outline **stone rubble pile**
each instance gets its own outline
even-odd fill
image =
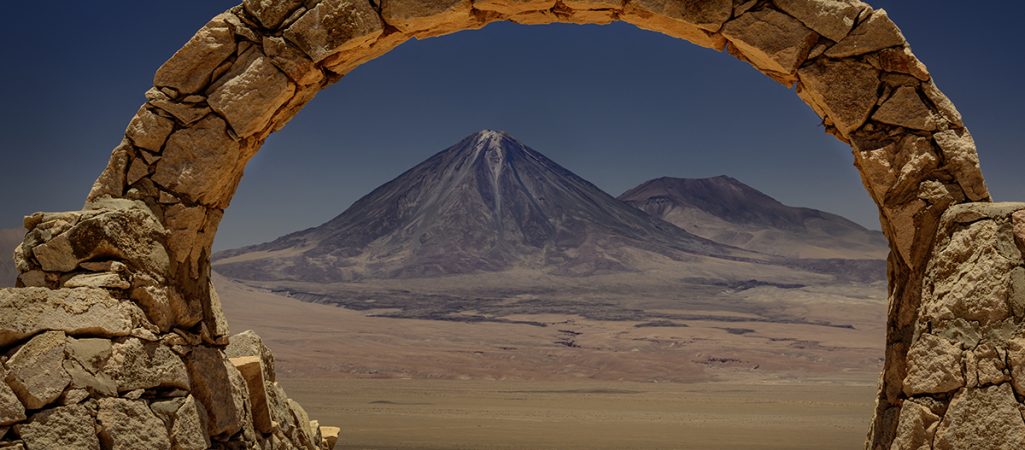
[[[983,404],[1001,405],[993,415],[1010,434],[1020,425],[1010,415],[1022,393],[996,373],[1014,373],[1012,336],[1006,333],[1018,318],[1016,302],[1002,306],[1005,279],[973,272],[959,288],[943,274],[954,269],[935,259],[961,257],[957,245],[979,231],[1005,243],[992,251],[1010,258],[1003,217],[954,236],[959,226],[941,219],[947,210],[960,204],[990,201],[973,140],[960,115],[884,10],[853,0],[246,0],[208,22],[156,72],[153,85],[88,197],[84,212],[32,215],[26,222],[29,234],[19,253],[20,286],[40,289],[5,292],[5,302],[27,305],[0,338],[11,356],[29,345],[20,361],[45,359],[61,339],[44,331],[65,333],[64,353],[74,339],[105,339],[115,349],[167,347],[188,369],[191,391],[170,385],[131,389],[116,398],[93,394],[77,402],[81,388],[60,389],[59,398],[48,400],[58,387],[30,391],[26,380],[9,383],[22,404],[10,406],[14,418],[27,406],[35,423],[6,417],[2,423],[22,424],[4,434],[26,440],[45,421],[70,424],[79,418],[99,428],[103,445],[113,446],[116,418],[169,393],[190,392],[178,407],[206,411],[206,425],[215,442],[254,442],[266,434],[267,414],[246,392],[260,392],[255,360],[243,360],[237,369],[219,353],[227,344],[227,328],[210,281],[209,256],[214,234],[248,162],[270,133],[282,128],[316,93],[358,67],[410,39],[436,36],[507,20],[524,24],[625,22],[736,56],[771,78],[791,88],[821,117],[824,130],[851,146],[867,190],[880,209],[883,230],[891,242],[889,313],[885,366],[868,448],[947,448],[987,436],[970,417]],[[271,400],[267,407],[281,434],[290,429],[295,443],[317,441],[316,432],[277,416]],[[968,255],[1001,270],[1011,267],[985,255]],[[979,340],[945,334],[946,329],[973,330]],[[192,379],[204,376],[197,366],[220,373],[219,380]],[[904,437],[907,432],[936,437],[933,443]],[[71,309],[56,307],[59,298],[80,306]],[[171,406],[152,412],[164,421]],[[215,381],[236,391],[209,389]],[[29,406],[46,402],[45,414]],[[264,385],[274,380],[263,370]],[[279,394],[267,387],[267,399]]]

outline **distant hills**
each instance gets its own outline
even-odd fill
[[[583,276],[657,270],[712,279],[749,280],[760,274],[798,271],[834,275],[844,279],[880,279],[887,245],[882,236],[838,216],[810,209],[789,207],[727,176],[700,180],[662,178],[646,182],[617,199],[505,133],[484,130],[435,155],[362,198],[337,217],[321,226],[293,233],[267,243],[215,254],[215,270],[235,279],[265,282],[335,283],[374,279],[430,278],[465,274],[533,271],[554,276]]]
[[[881,232],[869,230],[841,216],[813,209],[787,206],[775,199],[731,177],[720,176],[702,179],[660,178],[645,182],[621,195],[619,199],[652,215],[668,221],[691,233],[717,242],[760,252],[794,258],[885,259],[888,250],[887,241]]]
[[[21,243],[24,238],[25,233],[23,229],[19,228],[11,229],[0,229],[0,287],[14,287],[18,275],[13,258],[13,254],[16,247]]]

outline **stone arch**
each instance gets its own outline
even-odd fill
[[[214,347],[226,343],[226,326],[210,282],[209,260],[214,233],[249,160],[269,135],[283,127],[320,90],[343,78],[348,72],[407,41],[483,27],[492,22],[605,24],[622,21],[717,51],[726,51],[791,89],[821,117],[825,132],[850,145],[867,191],[878,206],[883,230],[890,242],[888,320],[885,365],[868,447],[888,449],[893,439],[925,433],[934,411],[912,402],[918,409],[904,406],[914,395],[948,393],[966,384],[939,391],[927,386],[910,387],[909,350],[924,341],[920,316],[924,296],[932,295],[931,259],[936,241],[948,242],[964,215],[1006,224],[1012,211],[995,212],[977,204],[959,208],[956,217],[941,222],[945,212],[961,204],[990,201],[973,140],[954,106],[941,91],[886,13],[858,0],[247,0],[212,19],[155,73],[154,84],[88,196],[85,211],[73,217],[37,214],[26,221],[28,229],[51,229],[61,220],[72,229],[27,242],[19,252],[20,286],[66,287],[64,274],[97,257],[125,261],[136,273],[129,286],[119,286],[164,334],[175,330]],[[147,225],[134,230],[91,229],[81,225],[104,213]]]

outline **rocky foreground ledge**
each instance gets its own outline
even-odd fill
[[[189,343],[181,334],[160,334],[133,302],[116,299],[106,289],[84,287],[65,289],[28,288],[0,290],[0,403],[0,449],[122,449],[126,450],[157,449],[201,450],[210,448],[307,449],[333,449],[340,429],[318,426],[297,403],[289,399],[275,379],[272,355],[251,330],[232,337],[225,349]]]

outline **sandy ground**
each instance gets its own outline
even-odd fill
[[[341,424],[344,433],[339,448],[348,449],[853,449],[862,447],[872,410],[874,386],[851,384],[750,384],[718,383],[538,382],[410,380],[325,380],[289,379],[282,382],[288,392],[324,424]]]
[[[744,312],[689,308],[687,312],[740,318],[736,321],[694,320],[664,326],[628,321],[601,321],[561,315],[527,315],[509,318],[544,324],[480,323],[371,317],[371,312],[303,302],[218,278],[216,284],[233,331],[255,329],[276,354],[279,382],[322,424],[343,426],[342,449],[806,449],[861,448],[870,419],[880,365],[885,304],[872,290],[828,287],[780,292],[769,288],[745,291],[743,300],[757,310],[770,308],[784,314],[851,324],[851,328],[788,323],[746,322]]]

